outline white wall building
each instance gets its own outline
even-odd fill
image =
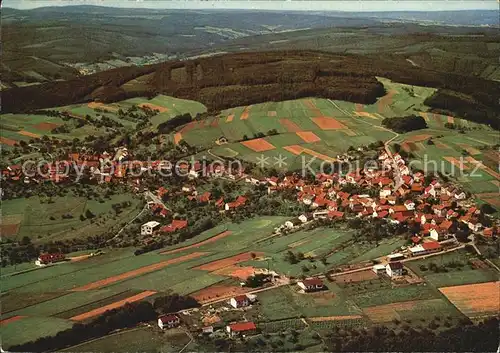
[[[152,235],[156,227],[157,227],[161,224],[159,222],[155,221],[151,221],[146,223],[141,226],[141,235]]]

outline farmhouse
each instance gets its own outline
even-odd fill
[[[432,241],[430,242],[426,242],[422,244],[417,245],[413,247],[409,248],[409,250],[412,256],[424,255],[425,254],[436,252],[441,250],[441,245],[436,241]]]
[[[234,307],[235,308],[245,307],[250,305],[250,301],[248,297],[245,295],[241,295],[231,298],[230,303],[230,305]]]
[[[141,235],[152,235],[154,231],[160,224],[159,222],[155,221],[151,221],[146,223],[141,226]]]
[[[325,289],[325,286],[322,280],[318,278],[315,278],[311,279],[306,279],[302,281],[297,282],[297,285],[306,292],[312,292],[321,290]]]
[[[226,203],[225,206],[225,210],[227,211],[238,208],[246,204],[247,198],[246,198],[242,196],[238,196],[238,197],[234,202]]]
[[[244,336],[249,335],[256,333],[257,329],[256,325],[252,322],[239,322],[241,323],[236,323],[226,326],[226,330],[231,337],[235,336],[240,335]]]
[[[158,318],[158,326],[162,329],[167,329],[175,327],[179,325],[180,324],[180,320],[178,316],[176,315],[165,315]]]
[[[61,253],[48,253],[46,254],[41,254],[35,262],[36,266],[41,266],[46,265],[52,263],[63,261],[65,260],[65,255]]]
[[[386,272],[389,277],[393,277],[400,276],[403,274],[403,264],[400,262],[391,262],[386,265]]]
[[[173,220],[172,223],[161,228],[160,231],[166,233],[170,233],[186,228],[188,223],[187,220]]]
[[[444,234],[440,231],[439,231],[435,228],[431,228],[429,234],[430,238],[436,241],[440,241],[444,239]]]

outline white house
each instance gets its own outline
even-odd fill
[[[178,316],[176,315],[165,315],[158,318],[158,326],[162,329],[166,329],[175,327],[179,325],[180,324],[180,320]]]
[[[386,266],[383,264],[377,264],[372,267],[372,271],[376,273],[376,274],[380,274],[386,272]]]
[[[391,262],[386,265],[386,272],[389,277],[401,276],[403,273],[403,264],[400,262]]]
[[[444,235],[439,233],[436,228],[433,228],[430,230],[429,237],[432,239],[436,241],[438,241],[443,240],[444,236]]]
[[[298,218],[302,223],[306,223],[308,220],[307,216],[303,214],[304,215],[300,215]]]
[[[289,229],[293,229],[293,228],[298,226],[302,224],[302,222],[299,218],[295,218],[291,220],[285,222],[285,227]]]
[[[151,221],[146,223],[141,226],[141,235],[152,235],[156,227],[157,227],[161,224],[159,222],[155,221]]]
[[[415,208],[415,203],[411,200],[406,200],[404,203],[405,206],[407,210],[414,210]]]
[[[391,195],[392,192],[390,188],[386,187],[381,190],[380,189],[379,196],[380,198],[384,198]]]
[[[237,336],[239,335],[244,337],[248,335],[254,334],[257,330],[257,329],[256,325],[252,322],[239,322],[241,323],[236,323],[226,326],[226,330],[230,336],[231,337]]]
[[[245,307],[250,305],[250,301],[248,297],[245,295],[240,295],[230,299],[230,305],[234,307],[235,308]]]
[[[306,292],[311,292],[324,289],[325,288],[324,284],[322,280],[317,278],[312,278],[314,279],[306,279],[302,281],[297,282],[297,285]]]

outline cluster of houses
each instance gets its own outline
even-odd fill
[[[141,236],[149,236],[153,235],[157,233],[173,233],[188,227],[188,223],[187,220],[171,220],[173,221],[169,224],[161,226],[161,223],[157,221],[151,221],[144,223],[141,227]]]
[[[245,321],[230,324],[225,326],[225,330],[229,337],[245,337],[257,333],[257,327],[255,323],[250,321]],[[310,278],[297,282],[297,286],[302,293],[308,293],[315,292],[327,289],[322,280],[318,278]],[[252,294],[243,294],[230,298],[228,303],[232,308],[237,309],[245,308],[249,307],[256,302],[257,296]],[[180,317],[176,314],[169,314],[158,317],[158,327],[163,330],[166,329],[170,329],[178,326],[182,323]],[[201,329],[201,333],[208,334],[214,332],[213,326],[208,326]]]
[[[496,227],[484,228],[480,221],[480,210],[467,200],[467,194],[452,184],[443,184],[436,178],[426,179],[422,171],[411,174],[403,159],[396,153],[393,160],[384,152],[378,158],[383,168],[359,169],[346,175],[334,174],[317,174],[314,183],[308,183],[296,175],[287,176],[280,180],[275,177],[259,180],[259,184],[267,184],[269,193],[287,189],[297,190],[297,201],[309,207],[310,212],[286,222],[280,229],[293,229],[313,219],[323,218],[340,219],[348,216],[367,219],[375,218],[383,219],[392,224],[408,224],[412,222],[420,225],[414,237],[415,245],[425,241],[443,241],[456,232],[459,223],[463,223],[473,232],[489,236],[496,235],[497,231]],[[376,196],[366,194],[352,193],[344,191],[347,184],[366,190],[376,190]],[[415,255],[431,249],[435,244],[423,244],[414,248]],[[395,160],[399,173],[395,173],[390,166]],[[401,177],[401,183],[396,184],[395,178]]]

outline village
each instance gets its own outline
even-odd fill
[[[284,237],[316,222],[336,222],[356,219],[367,221],[378,219],[388,224],[405,226],[411,234],[411,244],[400,248],[368,264],[348,265],[322,275],[298,279],[268,270],[253,273],[253,277],[259,276],[261,280],[259,288],[233,297],[222,297],[204,304],[200,307],[158,317],[158,327],[163,330],[185,325],[203,335],[220,335],[222,332],[230,338],[251,336],[259,331],[255,323],[247,318],[247,311],[259,303],[259,292],[286,285],[294,285],[298,293],[305,296],[328,289],[328,282],[339,276],[370,271],[380,278],[385,278],[394,285],[422,283],[420,279],[405,266],[406,262],[441,254],[471,246],[481,255],[474,243],[474,236],[478,235],[493,239],[497,237],[499,226],[480,210],[466,193],[450,182],[445,182],[436,176],[426,176],[421,171],[412,172],[399,154],[390,155],[384,150],[380,151],[377,158],[377,166],[355,170],[343,175],[337,173],[329,174],[319,173],[312,178],[304,178],[295,173],[279,177],[254,177],[241,170],[231,172],[222,162],[216,165],[204,166],[200,163],[182,163],[176,166],[186,178],[181,188],[174,193],[164,187],[149,191],[140,177],[130,177],[138,163],[127,162],[128,150],[120,149],[113,158],[108,154],[83,159],[76,153],[61,164],[75,163],[85,167],[85,175],[99,183],[119,182],[128,184],[137,193],[143,193],[147,201],[147,208],[154,219],[141,224],[138,236],[146,246],[165,236],[177,233],[190,227],[189,219],[173,219],[168,223],[162,223],[161,219],[176,212],[163,203],[170,198],[184,198],[198,205],[213,205],[222,214],[235,214],[253,201],[244,193],[232,198],[223,197],[213,198],[209,191],[198,192],[199,179],[222,179],[264,189],[268,195],[288,191],[296,193],[296,202],[304,207],[307,211],[275,228],[272,236]],[[2,172],[3,177],[26,183],[40,182],[44,179],[22,177],[19,167],[12,166]],[[41,254],[36,263],[41,267],[66,260],[63,254]],[[217,317],[220,312],[237,312],[234,321],[224,326],[219,324],[211,325],[210,317]],[[69,175],[62,176],[54,164],[45,166],[46,178],[56,182],[66,182]],[[143,171],[160,173],[166,166],[164,162],[156,161],[140,165]],[[348,192],[349,188],[363,192]]]

